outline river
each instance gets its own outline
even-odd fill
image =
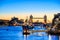
[[[49,35],[45,32],[37,32],[32,34],[32,33],[26,37],[28,38],[26,39],[26,38],[22,33],[23,31],[22,26],[0,26],[0,40],[54,40],[59,40],[59,37],[55,35]],[[36,27],[32,30],[47,30],[43,27],[39,26],[34,26]]]

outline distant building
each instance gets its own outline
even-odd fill
[[[52,21],[52,26],[53,26],[58,22],[56,21],[60,20],[60,13],[56,14],[54,14],[54,17]]]
[[[30,14],[29,23],[33,23],[33,16],[31,15]]]
[[[21,23],[24,23],[24,19],[21,19],[17,22]]]
[[[30,15],[30,19],[33,19],[33,17],[34,16]]]
[[[48,16],[44,15],[44,22],[47,23],[47,17]]]
[[[11,20],[9,21],[9,25],[12,25],[18,23],[18,18],[16,17],[15,17],[11,18]]]
[[[9,20],[4,20],[0,19],[0,25],[8,25]]]
[[[18,22],[18,18],[17,17],[13,17],[11,20],[11,21],[15,21]]]

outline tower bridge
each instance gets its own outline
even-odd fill
[[[44,19],[40,17],[39,17],[35,17],[32,19]]]
[[[44,19],[44,23],[47,23],[47,16],[45,14],[44,17],[33,17],[31,14],[30,17],[29,21],[32,22],[33,22],[33,19]]]

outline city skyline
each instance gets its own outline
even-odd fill
[[[29,20],[30,16],[30,15],[24,17],[20,16],[19,17],[17,16],[13,16],[9,18],[8,19],[6,15],[6,17],[6,19],[4,19],[5,17],[3,18],[1,18],[1,19],[6,20],[11,20],[11,18],[15,17],[19,19],[19,20],[22,19],[25,21],[27,19]],[[48,14],[48,17],[46,14],[47,18],[48,22],[47,20],[48,24],[50,22],[51,24],[53,16],[52,14]],[[45,15],[41,15],[43,16],[39,15],[40,16],[36,15],[32,15],[34,17],[40,18],[44,18]],[[33,22],[37,22],[35,21],[39,20],[39,22],[44,22],[44,19],[33,19]],[[52,19],[51,17],[52,15]],[[24,16],[24,15],[23,14],[23,16]],[[27,17],[28,17],[29,18],[27,18]]]
[[[29,17],[31,14],[35,17],[42,17],[46,14],[48,18],[48,20],[52,21],[52,19],[54,15],[55,14],[60,13],[60,0],[0,0],[0,19],[6,19],[10,20],[12,16],[13,18],[14,16],[19,18],[20,19],[26,19],[26,15],[27,16]]]

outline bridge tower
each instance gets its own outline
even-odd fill
[[[47,23],[47,17],[48,16],[44,15],[44,23]]]
[[[31,15],[30,14],[29,23],[33,23],[33,16]]]

